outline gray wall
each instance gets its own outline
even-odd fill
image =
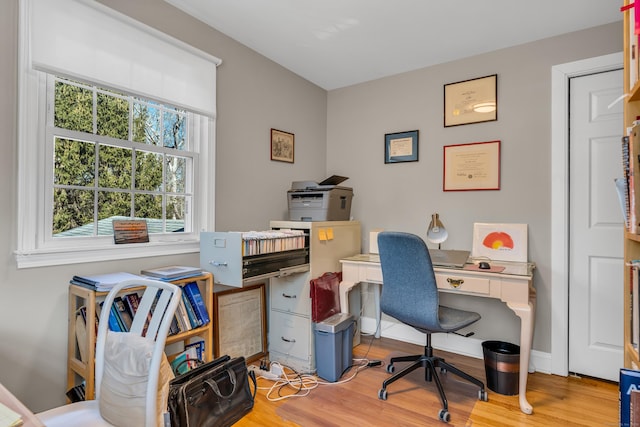
[[[614,24],[350,87],[328,93],[159,0],[101,0],[107,4],[224,60],[218,75],[218,102],[216,182],[216,229],[221,230],[265,229],[269,220],[286,218],[286,192],[292,180],[309,179],[318,180],[334,173],[351,177],[345,184],[354,187],[352,215],[363,222],[363,248],[368,246],[367,232],[372,228],[404,230],[424,235],[430,213],[439,212],[451,235],[444,247],[457,248],[470,247],[473,221],[529,223],[529,257],[539,265],[535,278],[539,294],[534,350],[550,351],[550,197],[550,66],[622,50],[622,25]],[[197,255],[190,255],[17,270],[14,262],[16,211],[17,30],[18,0],[0,1],[0,93],[0,147],[0,230],[3,259],[0,266],[0,381],[36,412],[64,403],[66,365],[67,287],[70,276],[121,270],[135,272],[141,268],[177,263],[198,265]],[[442,145],[493,140],[502,140],[502,189],[492,192],[442,193]],[[444,129],[442,125],[442,84],[494,73],[498,73],[499,121]],[[420,162],[383,165],[384,133],[420,129]],[[479,303],[483,317],[478,334],[517,340],[517,321],[500,329],[492,329],[511,314],[502,304],[469,299],[451,302],[459,306]],[[295,164],[273,162],[269,158],[269,129],[273,127],[296,134]]]
[[[262,56],[177,10],[161,0],[103,1],[137,18],[147,14],[143,21],[222,59],[218,75],[218,107],[216,185],[216,229],[225,231],[267,228],[270,219],[286,219],[286,192],[294,179],[320,179],[324,177],[326,165],[326,92]],[[17,71],[18,0],[2,0],[0,4],[0,94],[0,144],[2,155],[0,159],[0,248],[3,255],[0,266],[0,381],[33,410],[39,411],[63,404],[66,385],[67,293],[69,279],[75,274],[97,274],[112,271],[138,272],[142,268],[174,264],[199,265],[198,254],[17,270],[13,256],[16,245],[17,121]],[[272,162],[270,157],[270,127],[295,133],[295,164]]]
[[[350,177],[348,184],[354,187],[352,211],[362,222],[366,249],[369,230],[377,228],[412,232],[425,237],[431,214],[438,211],[450,237],[441,247],[450,249],[471,249],[473,222],[528,223],[529,259],[537,264],[533,280],[537,291],[537,307],[533,349],[545,352],[551,352],[551,262],[550,257],[551,229],[551,66],[622,51],[622,22],[526,44],[332,91],[328,95],[327,144],[327,168],[330,173],[341,172]],[[501,187],[499,191],[443,192],[443,145],[501,140]],[[498,74],[498,121],[444,128],[443,123],[443,84],[489,75]],[[446,295],[444,299],[448,305],[480,311],[482,318],[473,328],[478,339],[499,339],[519,343],[519,319],[500,301]],[[384,134],[419,129],[419,162],[384,164]]]

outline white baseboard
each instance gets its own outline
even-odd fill
[[[467,338],[453,334],[443,334],[441,333],[432,335],[432,346],[436,349],[479,359],[483,359],[482,344],[483,340],[471,337]],[[382,337],[389,338],[422,346],[425,346],[425,335],[407,325],[383,320],[380,328]],[[538,372],[549,374],[551,373],[551,354],[534,350],[531,353],[529,365],[529,373]],[[361,330],[363,334],[373,335],[376,328],[376,322],[374,318],[366,317],[361,317]],[[363,338],[361,342],[366,342],[368,338]]]

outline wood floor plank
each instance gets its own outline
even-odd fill
[[[385,402],[376,397],[382,381],[389,376],[385,367],[390,357],[402,354],[418,354],[424,351],[422,347],[385,338],[375,339],[363,336],[361,344],[354,348],[354,358],[378,359],[384,362],[382,367],[365,369],[359,372],[353,380],[343,383],[319,386],[304,397],[296,397],[276,402],[268,401],[265,390],[259,390],[253,411],[235,425],[240,427],[271,426],[295,427],[330,426],[390,425],[405,426],[446,425],[437,419],[440,403],[434,383],[425,383],[423,371],[418,370],[388,387],[388,398]],[[618,384],[589,378],[567,377],[537,373],[529,375],[527,398],[534,408],[534,414],[524,415],[519,408],[518,396],[505,396],[489,390],[489,402],[477,401],[477,388],[449,374],[443,375],[443,382],[449,403],[451,418],[450,426],[579,426],[618,426]],[[437,355],[485,382],[484,360],[436,351]],[[273,383],[263,379],[258,385],[266,387]]]

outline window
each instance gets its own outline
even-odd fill
[[[189,233],[193,231],[193,172],[198,161],[196,141],[192,137],[190,127],[194,114],[168,105],[49,75],[47,85],[47,97],[48,101],[46,134],[47,162],[53,162],[52,182],[46,182],[46,188],[52,190],[45,199],[51,201],[51,219],[46,222],[51,225],[51,233],[47,232],[52,238],[112,236],[112,220],[126,218],[145,219],[150,234],[171,233]]]
[[[19,136],[18,231],[16,258],[19,268],[93,261],[123,259],[199,251],[199,232],[213,228],[215,125],[215,81],[218,59],[120,15],[97,2],[81,0],[23,0],[20,4]],[[129,218],[146,219],[150,243],[115,245],[113,235],[112,220]]]

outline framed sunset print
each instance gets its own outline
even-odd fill
[[[489,223],[474,223],[473,232],[473,242],[471,258],[488,258],[493,261],[502,261],[527,262],[528,229],[527,224],[511,224]]]

